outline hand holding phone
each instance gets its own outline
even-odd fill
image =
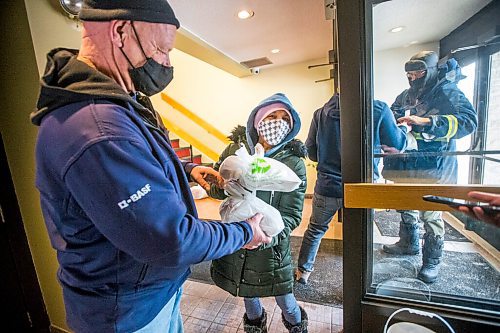
[[[500,226],[500,194],[496,194],[473,191],[468,193],[469,198],[480,201],[471,201],[453,198],[428,195],[423,196],[423,200],[444,204],[454,208],[472,217],[496,226]]]
[[[462,206],[468,207],[469,208],[478,207],[482,208],[485,212],[493,213],[500,212],[500,206],[495,206],[488,203],[471,201],[461,199],[445,197],[430,195],[425,195],[421,198],[426,201],[438,203],[447,205],[451,207],[456,208]]]

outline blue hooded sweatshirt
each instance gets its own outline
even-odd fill
[[[251,228],[245,221],[228,224],[199,221],[189,187],[187,176],[194,165],[181,163],[171,146],[166,132],[147,99],[131,97],[112,79],[76,59],[77,51],[58,49],[49,52],[46,71],[41,81],[41,90],[36,112],[31,115],[32,122],[40,127],[36,147],[36,185],[40,192],[42,211],[52,245],[56,250],[60,266],[58,277],[63,288],[67,322],[70,328],[77,332],[131,332],[143,327],[154,318],[184,282],[190,272],[189,265],[229,255],[239,249],[252,238]]]
[[[314,190],[317,194],[329,197],[343,198],[341,170],[341,143],[340,120],[340,112],[339,95],[335,93],[323,107],[314,112],[307,139],[305,143],[308,153],[308,157],[313,161],[318,162],[317,167],[317,179]]]
[[[373,140],[374,154],[382,153],[381,145],[383,145],[395,148],[399,151],[403,151],[406,147],[407,143],[406,133],[406,128],[402,126],[398,126],[392,112],[387,104],[378,100],[374,100],[373,105]],[[378,169],[378,165],[380,161],[380,158],[374,158],[374,180],[376,180],[380,177],[380,173]]]

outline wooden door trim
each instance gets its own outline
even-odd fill
[[[434,210],[451,211],[452,209],[445,205],[428,202],[422,199],[422,195],[433,195],[458,198],[463,199],[467,199],[467,193],[471,191],[482,191],[500,194],[500,186],[469,185],[465,186],[461,185],[429,184],[385,184],[363,183],[349,183],[344,185],[344,208],[369,208],[419,210]]]

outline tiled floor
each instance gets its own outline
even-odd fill
[[[245,311],[242,298],[234,297],[225,291],[213,285],[188,280],[184,285],[184,290],[181,305],[181,311],[184,321],[184,332],[189,333],[243,333],[242,317]],[[309,318],[309,333],[336,333],[342,331],[343,321],[343,313],[342,309],[333,307],[302,302],[298,303],[307,311]],[[272,297],[261,299],[268,315],[268,329],[269,333],[287,333],[281,321],[281,311]]]

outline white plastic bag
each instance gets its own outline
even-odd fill
[[[284,228],[284,224],[280,213],[278,210],[252,194],[244,197],[234,196],[230,196],[221,203],[219,210],[223,222],[243,221],[253,216],[257,213],[263,214],[263,218],[261,221],[260,225],[265,234],[272,237],[280,233]]]
[[[258,143],[255,148],[255,154],[250,156],[245,147],[242,147],[236,151],[236,155],[230,156],[225,159],[221,165],[219,171],[221,176],[226,180],[237,180],[243,187],[252,191],[257,190],[290,192],[298,188],[302,181],[288,166],[276,160],[264,156],[264,148]]]
[[[263,213],[263,218],[261,222],[261,227],[266,234],[271,237],[280,233],[284,228],[284,224],[280,212],[275,208],[255,196],[256,190],[290,192],[296,189],[302,182],[295,172],[284,164],[271,158],[264,157],[264,148],[257,143],[255,155],[249,155],[245,147],[238,148],[236,155],[227,157],[221,165],[219,171],[225,181],[224,190],[230,195],[222,203],[219,210],[223,222],[239,221],[248,219],[257,213]]]
[[[208,195],[206,191],[203,187],[198,184],[194,186],[193,186],[190,188],[193,198],[196,200],[202,199],[208,197]]]

